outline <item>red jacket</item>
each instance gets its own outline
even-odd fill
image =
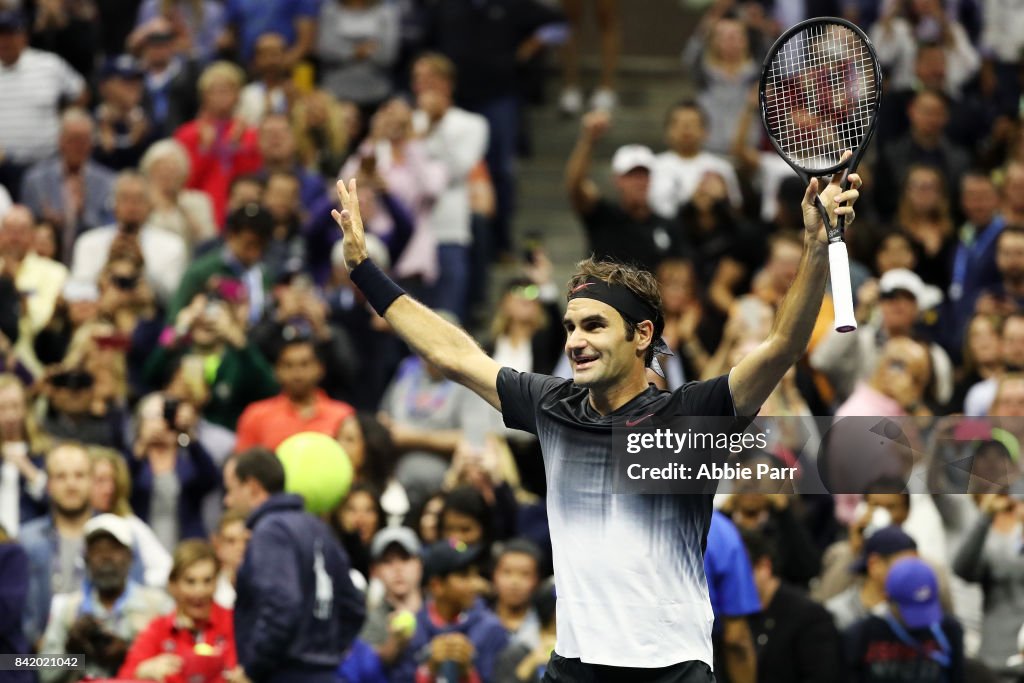
[[[135,677],[138,666],[144,661],[161,654],[175,654],[183,658],[183,668],[176,674],[166,678],[164,683],[186,683],[200,679],[204,683],[224,683],[223,672],[232,669],[237,665],[232,612],[214,603],[211,607],[210,620],[195,630],[179,625],[176,612],[154,619],[135,639],[118,674],[118,678],[131,679]]]
[[[180,126],[173,136],[188,149],[191,165],[191,173],[187,182],[187,188],[205,191],[211,198],[218,227],[222,229],[224,225],[227,202],[231,183],[236,177],[257,172],[262,168],[263,163],[258,144],[258,132],[239,120],[216,121],[212,123],[217,131],[214,142],[205,148],[201,147],[199,118]]]

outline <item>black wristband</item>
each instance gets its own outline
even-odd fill
[[[353,283],[362,291],[368,302],[379,315],[383,317],[386,311],[395,300],[406,293],[381,270],[371,259],[367,258],[349,273]]]

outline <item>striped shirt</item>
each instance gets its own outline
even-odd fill
[[[5,158],[20,164],[29,164],[46,158],[56,152],[59,130],[59,108],[62,98],[73,100],[79,97],[85,88],[85,81],[64,59],[53,53],[27,48],[13,66],[0,65],[0,146]]]

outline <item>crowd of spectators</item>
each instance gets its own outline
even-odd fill
[[[861,493],[801,494],[801,488],[738,487],[720,492],[704,558],[715,619],[716,677],[724,681],[977,682],[1024,679],[1024,478],[1021,464],[1024,406],[1024,2],[1012,0],[716,0],[686,3],[701,9],[681,62],[695,94],[663,112],[664,150],[601,144],[616,124],[620,15],[629,3],[524,0],[0,0],[0,652],[85,653],[85,669],[41,672],[43,682],[99,677],[172,682],[274,680],[268,653],[252,653],[252,627],[231,618],[254,519],[224,497],[240,455],[309,430],[336,438],[352,461],[355,484],[325,520],[367,612],[352,611],[353,641],[336,673],[341,681],[540,681],[558,629],[542,460],[534,436],[504,427],[500,413],[408,351],[347,277],[334,218],[336,179],[356,178],[371,257],[410,293],[473,331],[494,359],[518,370],[570,376],[562,349],[563,295],[548,254],[534,243],[518,277],[499,283],[491,266],[512,256],[518,156],[530,131],[525,115],[531,82],[546,55],[565,59],[561,111],[580,118],[579,136],[565,164],[565,194],[579,225],[550,226],[551,231],[582,231],[590,253],[643,265],[661,284],[670,356],[658,359],[667,389],[722,375],[764,338],[801,262],[800,181],[765,142],[757,113],[758,64],[782,29],[809,15],[845,15],[869,31],[886,75],[876,139],[859,172],[865,180],[856,223],[847,232],[859,330],[836,334],[828,292],[809,349],[760,411],[781,426],[767,451],[746,455],[743,466],[787,467],[808,438],[829,445],[820,421],[846,417],[929,418],[913,438],[935,452],[903,461],[894,476],[869,477]],[[585,114],[577,54],[580,24],[595,9],[602,56],[600,78]],[[32,681],[34,673],[0,671],[0,681]]]

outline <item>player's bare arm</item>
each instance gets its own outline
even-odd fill
[[[812,178],[807,186],[802,203],[804,226],[804,248],[796,278],[777,312],[771,332],[766,340],[731,370],[729,384],[738,415],[749,416],[756,414],[788,369],[796,363],[805,352],[820,310],[829,270],[828,240],[824,223],[815,203],[815,197],[818,193],[818,178]],[[832,177],[831,181],[821,193],[820,197],[832,221],[838,216],[844,216],[848,226],[855,216],[853,205],[859,196],[860,178],[856,173],[848,175],[850,189],[843,191],[841,184],[844,171],[840,171]]]
[[[403,294],[389,304],[382,314],[398,335],[419,355],[438,368],[447,377],[469,388],[500,411],[500,405],[496,384],[500,365],[485,354],[473,338],[458,326],[452,324],[408,295]],[[343,231],[343,250],[346,266],[351,273],[368,259],[355,182],[352,178],[347,187],[343,180],[337,181],[337,190],[342,210],[333,210],[332,215]],[[363,290],[369,299],[370,292]]]

